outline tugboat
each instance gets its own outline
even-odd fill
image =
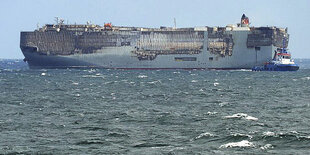
[[[272,60],[273,61],[267,62],[263,65],[265,66],[256,66],[252,68],[252,71],[296,71],[300,68],[299,67],[291,58],[291,54],[287,52],[287,51],[284,47],[284,39],[283,42],[283,48],[278,48],[276,52],[275,50],[275,54]]]

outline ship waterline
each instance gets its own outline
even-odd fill
[[[260,65],[272,59],[275,50],[283,46],[287,47],[288,43],[288,38],[287,29],[272,27],[249,27],[248,22],[243,20],[248,17],[243,16],[241,22],[238,26],[230,25],[223,27],[206,27],[184,28],[167,28],[165,27],[157,28],[119,27],[109,24],[102,27],[95,25],[64,25],[61,23],[54,25],[47,25],[39,29],[32,32],[21,32],[21,38],[20,47],[30,68],[61,68],[88,67],[105,68],[128,69],[229,69],[249,69],[255,66]],[[287,40],[286,44],[282,44],[283,39]]]

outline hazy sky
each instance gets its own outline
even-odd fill
[[[241,16],[244,12],[250,19],[251,26],[269,26],[288,27],[290,38],[289,48],[294,58],[310,58],[310,0],[1,0],[0,7],[0,17],[1,21],[0,32],[0,58],[24,58],[19,47],[20,35],[20,31],[31,31],[36,29],[38,23],[41,26],[47,23],[54,23],[54,17],[60,17],[72,23],[76,23],[85,24],[88,20],[95,24],[103,25],[106,22],[112,22],[113,25],[126,26],[156,27],[163,26],[173,26],[173,19],[176,17],[177,27],[212,26],[225,26],[228,24],[235,24],[240,21]]]

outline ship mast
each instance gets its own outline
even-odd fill
[[[176,18],[174,18],[174,27],[176,30]]]

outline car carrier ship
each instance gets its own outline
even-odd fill
[[[28,32],[21,32],[20,39],[20,47],[30,68],[102,68],[125,69],[250,69],[255,66],[261,65],[272,60],[275,51],[279,48],[287,48],[289,37],[287,33],[287,28],[267,27],[249,27],[249,18],[242,14],[241,22],[236,25],[228,25],[225,27],[210,27],[206,26],[202,27],[185,28],[167,27],[153,28],[133,27],[115,26],[108,22],[102,26],[90,24],[83,25],[71,24],[64,24],[63,20],[54,24],[48,24],[34,31]],[[286,44],[282,44],[282,40],[286,40]]]

